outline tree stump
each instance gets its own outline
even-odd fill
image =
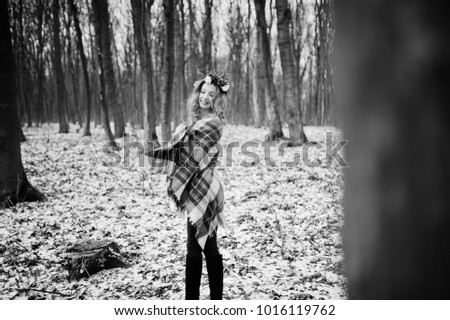
[[[69,261],[69,281],[78,280],[84,277],[88,277],[104,269],[109,269],[119,267],[127,267],[126,263],[122,261],[123,257],[118,244],[110,240],[84,240],[77,243],[73,246],[67,249],[68,255],[67,257]]]

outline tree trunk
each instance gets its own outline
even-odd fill
[[[87,66],[86,56],[85,55],[82,34],[78,17],[78,11],[76,6],[73,0],[68,0],[69,7],[74,23],[75,30],[76,34],[76,38],[77,46],[80,57],[82,68],[86,93],[87,101],[85,117],[85,122],[83,132],[83,136],[91,136],[90,129],[91,102],[91,97],[89,76]]]
[[[256,34],[256,50],[257,48],[256,57],[257,81],[256,86],[257,84],[257,99],[259,107],[261,120],[261,124],[267,127],[268,125],[268,120],[266,116],[266,112],[265,93],[265,81],[263,69],[262,65],[261,40],[261,30],[257,27]]]
[[[69,281],[78,280],[85,277],[89,277],[99,271],[114,268],[121,268],[129,266],[124,261],[124,256],[120,249],[119,245],[115,242],[107,239],[101,240],[86,239],[78,242],[67,250],[67,261],[69,272],[68,279]]]
[[[66,108],[65,99],[65,89],[64,78],[61,61],[61,54],[60,31],[60,26],[59,13],[60,9],[59,0],[53,0],[52,8],[53,16],[53,43],[54,49],[53,64],[54,72],[56,79],[56,106],[58,113],[59,129],[59,133],[68,133],[69,131]]]
[[[450,299],[450,260],[446,258],[450,243],[450,150],[445,146],[450,139],[448,101],[450,62],[450,22],[442,0],[438,6],[419,0],[404,2],[384,0],[378,1],[344,0],[337,3],[338,80],[338,95],[344,114],[344,133],[349,141],[346,156],[350,169],[345,172],[345,197],[344,247],[350,299]]]
[[[67,38],[67,60],[68,70],[70,74],[70,78],[72,83],[72,87],[73,99],[74,105],[71,112],[75,111],[75,118],[81,128],[82,126],[82,119],[80,111],[80,103],[78,85],[78,80],[79,60],[73,55],[72,44],[71,28],[72,20],[70,16],[67,16],[67,21],[65,21],[66,26]]]
[[[257,58],[254,58],[255,63],[254,61],[252,72],[253,78],[252,85],[253,111],[254,117],[253,116],[254,124],[255,128],[260,128],[262,123],[261,118],[262,114],[261,112],[261,108],[259,96],[260,87],[259,84],[259,76]],[[255,50],[254,57],[258,54]]]
[[[247,0],[247,22],[246,20],[247,25],[246,40],[247,44],[246,65],[246,78],[245,101],[245,121],[244,123],[247,127],[250,123],[250,119],[252,118],[252,109],[251,104],[250,91],[252,90],[251,85],[251,64],[250,64],[251,46],[251,0]]]
[[[111,39],[110,20],[108,8],[108,2],[105,0],[92,0],[92,5],[97,11],[96,17],[98,19],[99,29],[95,30],[100,32],[101,43],[99,49],[101,52],[103,69],[104,71],[104,76],[106,84],[106,95],[108,99],[108,104],[112,111],[114,123],[114,135],[116,138],[123,137],[125,130],[125,125],[123,112],[118,100],[118,89],[115,80],[111,44]]]
[[[180,26],[180,71],[179,78],[180,84],[180,115],[181,121],[185,117],[186,111],[184,107],[187,96],[186,93],[187,92],[186,87],[186,74],[185,70],[186,66],[185,54],[186,50],[185,43],[185,20],[184,5],[184,1],[180,1],[180,13],[181,17]]]
[[[273,71],[271,61],[270,40],[266,30],[267,29],[267,25],[265,17],[265,0],[254,0],[257,20],[257,27],[261,32],[262,69],[265,80],[266,107],[268,112],[270,124],[269,129],[270,133],[266,140],[275,141],[283,137],[282,126],[278,107],[278,102],[276,90],[273,78]]]
[[[126,111],[127,107],[124,96],[124,91],[123,87],[122,74],[120,67],[119,60],[119,56],[118,52],[117,47],[114,41],[112,43],[112,47],[114,54],[115,61],[117,70],[118,79],[118,99],[123,119],[126,119],[126,114],[125,109]],[[110,25],[111,31],[113,28],[112,21]],[[125,125],[125,120],[123,120],[124,122],[124,127]]]
[[[308,70],[309,80],[309,109],[308,107],[309,113],[308,122],[311,122],[315,124],[316,113],[315,112],[315,101],[314,96],[315,98],[314,91],[315,93],[314,87],[313,68],[313,62],[311,62],[309,66],[309,72]]]
[[[24,5],[22,0],[19,0],[19,40],[18,47],[19,51],[17,75],[18,76],[19,100],[24,110],[26,119],[27,127],[31,127],[32,125],[31,109],[30,92],[31,87],[30,80],[31,76],[29,68],[29,64],[27,64],[27,59],[29,59],[29,54],[27,49],[25,36],[24,25],[25,20],[24,13]]]
[[[212,61],[212,53],[211,48],[213,40],[212,33],[212,24],[211,20],[212,10],[212,0],[204,0],[205,12],[205,17],[203,29],[204,31],[204,36],[202,45],[203,53],[203,65],[202,67],[206,72],[209,71],[213,68]]]
[[[142,100],[144,119],[144,138],[147,143],[152,141],[157,142],[156,129],[156,115],[153,82],[153,78],[152,57],[147,34],[147,22],[151,19],[146,15],[151,12],[151,8],[153,1],[148,2],[140,0],[131,0],[132,11],[133,27],[134,29],[139,58],[141,66],[142,83],[143,101]]]
[[[37,17],[37,34],[38,38],[36,58],[37,84],[37,97],[35,113],[36,127],[43,123],[44,103],[44,57],[43,53],[44,49],[43,23],[44,19],[44,3],[40,0],[37,4],[37,9],[36,13]]]
[[[170,116],[172,104],[172,92],[174,72],[174,0],[169,0],[164,2],[164,11],[166,31],[165,34],[165,59],[164,68],[163,101],[161,111],[161,123],[162,141],[164,142],[169,141],[171,134],[171,118]]]
[[[196,28],[196,12],[192,0],[188,0],[189,24],[189,55],[188,59],[189,81],[190,85],[194,83],[197,79],[199,75],[199,69],[198,65],[199,65],[198,59],[200,58],[200,53],[198,49],[198,43],[199,33]]]
[[[287,117],[286,118],[289,126],[290,138],[292,144],[296,146],[304,144],[307,140],[303,130],[302,118],[301,111],[299,107],[299,100],[301,98],[295,95],[298,91],[295,63],[292,43],[289,30],[292,17],[292,14],[287,0],[276,0],[277,20],[278,44],[280,51],[280,55],[283,74],[283,80],[285,88],[285,109],[287,113]]]
[[[114,140],[110,125],[108,105],[106,99],[106,84],[104,68],[104,63],[103,59],[104,57],[102,48],[104,45],[104,39],[103,41],[104,32],[101,31],[102,27],[101,19],[103,19],[100,4],[103,1],[97,0],[92,0],[92,4],[95,28],[95,36],[97,49],[98,65],[98,71],[100,83],[100,95],[101,105],[103,112],[103,123],[106,135],[109,142],[111,146],[116,148],[117,146]],[[109,48],[109,52],[111,55],[111,51]],[[110,62],[112,63],[112,59]]]
[[[23,168],[21,157],[20,143],[21,133],[17,107],[13,52],[12,48],[7,1],[0,1],[0,40],[1,44],[0,49],[0,90],[0,132],[0,208],[12,206],[18,202],[43,200],[44,196],[29,184]]]

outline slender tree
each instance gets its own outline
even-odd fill
[[[184,1],[179,1],[179,8],[180,16],[178,26],[179,54],[178,65],[178,88],[177,88],[179,99],[178,110],[180,114],[180,120],[186,114],[185,109],[185,102],[187,97],[186,80],[186,74],[185,70],[186,66],[186,61],[185,56],[186,52],[185,37],[185,22]]]
[[[154,94],[153,81],[153,69],[152,54],[150,48],[150,42],[148,38],[148,24],[150,19],[149,14],[150,14],[153,1],[133,0],[131,1],[133,25],[141,68],[142,84],[142,96],[144,120],[144,138],[146,142],[152,141],[157,142],[156,129],[156,115]]]
[[[245,119],[245,115],[246,103],[242,103],[243,97],[242,91],[243,70],[244,68],[242,60],[244,44],[246,38],[245,29],[243,23],[243,16],[241,12],[241,7],[236,3],[231,3],[228,14],[231,17],[227,23],[227,32],[229,40],[230,48],[228,68],[231,73],[231,78],[233,85],[233,90],[231,94],[231,99],[233,108],[229,108],[227,118],[231,119],[232,122],[237,123],[242,123]]]
[[[69,108],[72,112],[76,114],[71,118],[76,120],[82,128],[83,122],[81,115],[80,108],[79,81],[79,63],[80,61],[73,49],[72,51],[73,33],[71,32],[72,20],[73,20],[70,15],[70,8],[67,8],[67,15],[63,14],[66,30],[66,63],[70,77],[70,81],[72,85],[72,95],[73,105],[68,104]]]
[[[44,20],[44,5],[43,0],[39,0],[36,5],[37,27],[37,39],[38,37],[37,46],[36,58],[37,90],[37,98],[35,111],[35,115],[36,125],[38,126],[42,123],[44,119],[43,115],[44,111],[44,62],[45,64],[44,57],[44,30],[43,26]]]
[[[193,83],[198,78],[200,69],[199,68],[199,61],[200,55],[198,43],[199,36],[199,32],[196,27],[196,9],[195,5],[192,0],[187,0],[188,6],[189,30],[189,43],[188,47],[189,51],[188,61],[189,79],[188,83]]]
[[[95,27],[95,39],[97,51],[98,65],[98,70],[100,86],[100,95],[101,105],[103,113],[103,124],[107,138],[109,142],[112,147],[117,147],[117,145],[114,140],[114,139],[110,125],[109,116],[109,110],[107,102],[106,93],[106,88],[105,71],[103,58],[104,58],[102,47],[104,46],[105,41],[103,40],[104,32],[101,31],[102,27],[102,22],[101,24],[102,17],[101,6],[100,7],[101,0],[92,0],[93,16],[93,20]],[[117,102],[117,96],[115,96],[116,100]],[[110,48],[109,51],[111,53]]]
[[[25,6],[23,0],[19,0],[17,9],[16,18],[18,25],[16,29],[16,63],[17,87],[18,101],[20,104],[21,118],[26,120],[28,128],[32,126],[31,109],[29,95],[25,93],[28,91],[30,82],[29,71],[27,67],[27,61],[29,58],[29,51],[26,44],[27,40],[25,37],[25,30],[27,23]]]
[[[287,115],[286,119],[289,126],[290,140],[293,145],[303,145],[307,140],[303,130],[302,117],[300,106],[300,97],[298,97],[298,88],[293,48],[290,32],[289,31],[292,18],[292,13],[287,0],[277,0],[276,3],[278,40],[278,44],[280,51],[280,55],[283,74],[283,84],[285,88],[285,99],[284,99]]]
[[[257,22],[257,27],[260,31],[261,37],[262,65],[262,70],[265,80],[265,87],[266,105],[270,121],[269,130],[270,132],[267,138],[270,141],[275,141],[283,137],[282,127],[280,118],[277,94],[273,78],[273,70],[271,62],[270,40],[267,31],[267,23],[265,17],[265,0],[254,0]]]
[[[265,123],[265,107],[264,88],[265,84],[263,76],[262,68],[261,41],[261,31],[258,27],[255,33],[256,37],[256,41],[254,42],[253,57],[253,73],[252,88],[252,92],[254,115],[254,121],[255,127],[259,128],[263,124]]]
[[[19,202],[43,200],[43,195],[31,186],[27,178],[22,164],[20,144],[21,133],[18,115],[15,79],[15,72],[8,11],[8,1],[0,1],[0,40],[1,44],[0,49],[0,89],[0,195],[0,208],[8,207]]]
[[[174,75],[174,4],[174,0],[168,0],[164,2],[165,31],[165,54],[164,73],[163,96],[163,102],[161,110],[161,123],[162,141],[169,141],[171,134],[171,117],[170,117],[172,101],[172,91]]]
[[[249,125],[252,112],[251,103],[251,89],[252,91],[251,84],[251,66],[250,62],[251,50],[251,18],[250,20],[251,14],[251,0],[247,0],[247,8],[246,31],[246,78],[245,101],[245,120],[244,124]]]
[[[82,34],[79,21],[78,14],[78,10],[73,0],[68,0],[69,8],[72,18],[74,22],[74,26],[76,35],[76,41],[81,63],[84,81],[86,93],[87,102],[85,114],[85,120],[83,132],[83,136],[91,136],[90,129],[91,103],[91,95],[89,75],[88,70],[87,61],[84,49]]]
[[[212,60],[212,51],[211,49],[213,40],[212,27],[212,23],[211,19],[212,13],[213,0],[204,0],[205,12],[205,16],[203,28],[204,34],[202,45],[203,53],[203,59],[202,64],[203,62],[202,70],[209,71],[213,67]]]

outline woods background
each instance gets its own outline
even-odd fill
[[[114,230],[100,219],[126,215],[139,218],[122,221],[125,230],[133,220],[137,230],[161,222],[160,230],[167,230],[163,218],[156,220],[146,211],[151,194],[154,211],[164,218],[168,207],[155,195],[162,194],[159,183],[144,185],[144,172],[119,168],[114,172],[90,158],[101,147],[100,137],[79,139],[80,135],[89,136],[91,126],[102,126],[111,144],[124,135],[127,123],[136,128],[144,128],[144,140],[156,140],[156,127],[160,125],[163,141],[184,115],[184,101],[194,80],[209,69],[229,72],[232,87],[227,117],[231,124],[244,124],[248,127],[228,126],[228,141],[258,137],[263,130],[249,127],[269,127],[268,140],[289,139],[292,145],[302,145],[310,134],[312,141],[319,141],[321,134],[314,135],[313,125],[339,125],[333,80],[336,71],[333,63],[334,13],[328,1],[161,1],[20,1],[0,2],[1,67],[0,110],[0,185],[2,205],[43,198],[39,192],[31,192],[21,161],[16,105],[26,134],[45,123],[58,122],[60,134],[41,133],[28,141],[24,154],[29,170],[50,200],[5,211],[7,245],[0,247],[7,265],[3,275],[10,298],[32,290],[35,285],[51,281],[33,281],[28,266],[42,263],[40,256],[48,255],[48,278],[55,279],[60,290],[68,288],[58,266],[61,247],[79,238],[65,239],[67,232],[77,226],[80,235],[111,235]],[[408,2],[344,0],[336,7],[341,51],[341,89],[345,137],[351,141],[346,158],[352,169],[346,172],[344,242],[350,298],[446,298],[449,263],[441,258],[449,244],[448,153],[444,147],[448,136],[448,18],[443,9],[418,0]],[[250,169],[238,166],[226,171],[231,213],[238,237],[224,241],[224,251],[229,250],[231,298],[241,297],[256,298],[333,298],[346,296],[342,265],[341,168],[299,166],[295,172],[262,166]],[[145,294],[173,298],[181,264],[174,255],[166,255],[163,267],[173,266],[170,283],[153,269],[152,290],[145,288]],[[144,242],[147,253],[137,252],[135,261],[149,265],[163,252],[178,251],[179,232],[167,233],[176,240],[163,250],[150,241]],[[253,262],[262,255],[253,251],[263,238],[271,247],[272,255],[247,269],[249,251]],[[152,235],[146,228],[133,236],[122,232],[122,244],[131,246],[143,233]],[[68,216],[66,223],[49,222],[50,213]],[[91,286],[90,297],[106,296],[94,292],[107,276]],[[84,293],[73,286],[67,296],[80,298]],[[62,163],[60,175],[74,174],[65,180],[52,177]],[[58,242],[48,237],[53,229],[60,230]],[[268,275],[262,285],[253,279],[263,273]],[[142,180],[142,197],[136,193],[136,181]],[[114,198],[129,201],[119,206],[109,201]],[[127,297],[136,293],[126,281]],[[102,173],[105,186],[98,186],[98,172]],[[118,175],[129,187],[117,185]],[[293,228],[282,234],[280,225]],[[21,251],[24,255],[18,264],[15,258]],[[310,132],[303,133],[303,124],[309,125]],[[266,209],[276,217],[261,215]],[[99,207],[87,207],[99,200]],[[63,189],[74,198],[64,196]],[[267,244],[260,248],[266,254]]]
[[[303,132],[291,134],[300,125],[325,125],[338,123],[332,82],[333,64],[331,57],[333,49],[332,11],[329,1],[226,1],[198,0],[142,1],[78,1],[72,0],[34,1],[12,0],[9,5],[14,55],[16,64],[18,103],[21,121],[28,126],[39,126],[44,123],[59,122],[59,132],[68,132],[68,122],[83,127],[81,134],[89,135],[91,126],[103,125],[110,141],[123,135],[127,121],[134,127],[145,127],[146,139],[153,140],[155,127],[162,123],[162,137],[167,138],[171,131],[185,116],[185,101],[193,83],[209,70],[228,73],[232,86],[228,103],[227,118],[229,123],[271,127],[271,132],[280,130],[281,123],[288,123],[292,138],[304,142]],[[109,128],[109,119],[115,124]]]

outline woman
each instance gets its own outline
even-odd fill
[[[224,203],[223,186],[214,170],[219,154],[217,146],[222,135],[227,92],[230,86],[223,76],[211,72],[202,79],[195,82],[193,91],[188,100],[187,104],[190,115],[190,121],[179,126],[173,138],[164,146],[155,150],[151,153],[152,157],[165,160],[165,164],[168,168],[168,194],[174,201],[179,211],[184,212],[187,217],[186,291],[185,298],[189,300],[199,299],[199,295],[202,269],[202,252],[205,256],[208,274],[211,300],[222,300],[223,282],[223,270],[222,257],[218,251],[216,231],[219,225],[226,225],[223,213]]]

